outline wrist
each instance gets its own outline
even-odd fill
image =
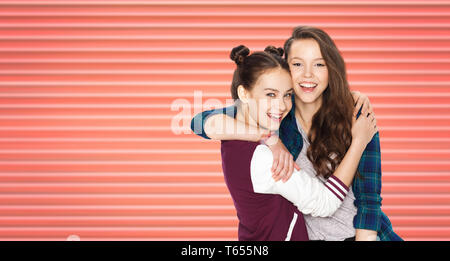
[[[367,145],[363,140],[357,138],[353,138],[351,143],[350,148],[354,150],[361,150],[363,151]]]
[[[351,155],[354,157],[358,158],[358,159],[362,156],[367,145],[360,141],[355,141],[357,140],[353,141],[352,142],[347,152],[347,154]]]
[[[279,137],[273,132],[271,132],[268,134],[263,135],[263,137],[260,141],[261,143],[266,145],[270,147],[274,145],[278,142]]]
[[[376,241],[377,239],[377,231],[364,229],[356,229],[355,237],[355,241]]]

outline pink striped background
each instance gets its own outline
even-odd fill
[[[347,63],[351,88],[369,95],[377,117],[381,135],[383,178],[383,209],[390,217],[397,232],[407,240],[450,240],[450,1],[266,1],[247,0],[237,1],[76,1],[0,0],[0,240],[64,240],[75,237],[84,240],[237,240],[237,218],[221,172],[219,143],[202,139],[189,132],[190,117],[203,108],[208,99],[217,99],[224,104],[228,97],[233,64],[227,57],[232,47],[242,44],[259,51],[269,44],[281,46],[295,25],[312,25],[324,29],[334,38]],[[176,99],[184,99],[191,107],[181,128],[186,134],[174,134],[171,127],[172,119],[181,112],[170,108]],[[200,103],[194,103],[194,91],[201,91],[203,97]]]

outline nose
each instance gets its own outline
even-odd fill
[[[305,66],[305,68],[303,72],[303,77],[306,78],[311,78],[313,76],[312,73],[310,66]]]
[[[282,113],[283,113],[285,112],[287,107],[284,99],[281,99],[280,106],[280,108],[279,108]]]
[[[270,107],[274,108],[281,113],[284,113],[287,109],[287,105],[285,99],[281,98],[277,98],[279,99],[271,100],[275,103]]]

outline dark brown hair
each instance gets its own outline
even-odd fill
[[[312,124],[308,137],[310,141],[310,146],[307,151],[307,155],[309,159],[313,164],[317,174],[327,178],[334,173],[339,164],[343,159],[352,141],[352,136],[351,132],[354,101],[349,88],[344,60],[332,39],[327,33],[320,29],[307,26],[301,26],[294,29],[292,35],[285,43],[284,48],[287,62],[289,58],[289,52],[294,41],[302,39],[312,39],[316,41],[320,47],[320,50],[328,70],[328,79],[329,83],[323,94],[322,106],[313,117]]]
[[[263,52],[255,52],[250,55],[250,50],[243,44],[232,49],[230,55],[230,59],[236,63],[237,67],[234,72],[231,87],[231,94],[234,101],[239,99],[237,91],[239,85],[242,85],[246,90],[251,90],[259,77],[262,74],[268,70],[280,68],[290,72],[288,64],[282,57],[284,52],[282,48],[277,48],[273,46],[267,46]]]

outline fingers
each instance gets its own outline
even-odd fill
[[[280,180],[285,180],[289,175],[290,170],[292,163],[291,165],[290,157],[290,153],[289,155],[285,155],[284,160],[284,166],[280,172],[279,174],[280,176]]]
[[[273,154],[273,162],[271,170],[273,174],[274,173],[276,168],[277,168],[279,160],[279,154]]]
[[[375,119],[374,114],[371,114],[367,116],[369,120],[369,122],[373,122]]]
[[[294,163],[292,155],[290,155],[288,164],[289,168],[286,174],[283,178],[283,182],[285,182],[292,176],[294,169],[295,161]]]
[[[369,100],[368,102],[368,106],[367,104],[368,107],[367,112],[368,110],[368,114],[373,114],[374,113],[373,108]]]
[[[356,121],[357,112],[354,112],[353,116],[352,117],[352,125],[354,125]]]
[[[299,166],[297,165],[293,159],[293,156],[289,153],[280,156],[280,157],[278,161],[277,167],[274,172],[273,170],[273,174],[272,176],[275,181],[276,182],[280,180],[284,182],[286,182],[292,175],[294,171],[294,168],[300,170]]]
[[[361,108],[362,104],[363,106],[362,100],[361,98],[360,100],[359,96],[355,103],[354,111],[353,113],[354,117],[356,117],[358,113]],[[362,114],[362,111],[361,112]]]
[[[361,114],[367,116],[369,113],[369,103],[367,98],[362,105],[362,107]]]
[[[355,105],[356,103],[359,98],[361,94],[359,91],[351,91],[352,97],[353,95],[353,100],[355,101]]]
[[[353,114],[356,116],[360,109],[361,109],[361,114],[366,116],[373,113],[373,108],[367,96],[362,94],[358,92],[354,92],[353,94],[354,100],[356,97],[354,112]]]
[[[371,123],[372,123],[375,128],[376,126],[377,121],[375,116],[373,113],[369,115],[369,119]]]
[[[377,122],[376,118],[374,114],[370,114],[368,117],[368,119],[370,123],[372,128],[371,127],[372,131],[372,136],[376,134],[376,132],[378,132]]]
[[[374,133],[377,133],[378,131],[377,121],[375,115],[374,114],[370,114],[373,115],[373,122],[372,120],[374,127]]]
[[[278,160],[277,166],[273,172],[272,178],[273,177],[275,181],[279,181],[280,180],[282,176],[280,175],[282,170],[284,169],[285,161],[284,157],[285,159],[284,153],[281,153]]]

